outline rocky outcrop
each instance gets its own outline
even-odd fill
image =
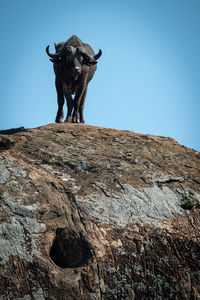
[[[77,124],[54,124],[29,130],[24,129],[1,131],[0,136],[0,234],[1,238],[0,249],[0,299],[92,299],[200,299],[200,160],[200,153],[180,145],[174,140],[169,138],[138,134],[128,131],[121,131]]]

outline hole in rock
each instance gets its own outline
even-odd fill
[[[56,231],[56,236],[54,240],[53,244],[50,250],[50,256],[54,263],[58,266],[62,268],[69,268],[80,267],[86,264],[91,257],[92,259],[92,253],[90,244],[88,242],[81,233],[78,233],[68,229],[64,228],[58,228]]]

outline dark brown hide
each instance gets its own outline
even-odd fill
[[[88,84],[92,78],[97,68],[97,60],[102,54],[101,50],[99,50],[99,53],[95,55],[94,51],[89,45],[84,43],[74,35],[65,42],[62,42],[57,45],[55,43],[56,54],[49,52],[49,46],[47,46],[46,51],[51,58],[50,60],[54,63],[55,81],[56,88],[57,92],[58,108],[56,119],[56,122],[62,122],[64,115],[63,108],[64,102],[64,98],[66,98],[68,111],[67,112],[66,122],[80,122],[84,123],[83,111],[87,90]],[[75,94],[73,99],[71,95]]]

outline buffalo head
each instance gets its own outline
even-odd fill
[[[81,72],[81,65],[85,65],[88,66],[92,65],[97,64],[97,59],[101,56],[102,52],[101,50],[95,55],[93,56],[86,51],[84,47],[80,47],[82,46],[76,48],[72,46],[59,45],[59,46],[55,45],[56,51],[56,53],[53,53],[49,52],[49,46],[46,47],[46,51],[51,61],[55,64],[64,63],[66,66],[68,71],[75,80],[80,74]]]

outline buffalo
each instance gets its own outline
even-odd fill
[[[57,94],[58,109],[55,122],[59,123],[62,122],[64,115],[63,109],[64,101],[64,97],[66,98],[67,106],[67,116],[65,120],[67,122],[80,123],[78,122],[84,123],[83,111],[87,90],[88,84],[92,78],[97,68],[97,62],[98,58],[102,55],[101,49],[96,55],[90,45],[83,43],[77,36],[73,35],[72,37],[65,42],[62,42],[56,45],[55,46],[56,53],[51,53],[49,50],[49,46],[46,47],[46,52],[50,58],[51,62],[53,62],[55,75],[55,82]],[[74,99],[72,96],[74,93]]]

